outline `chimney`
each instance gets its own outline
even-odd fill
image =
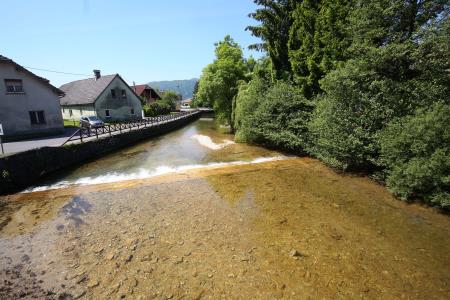
[[[96,70],[93,70],[95,77],[96,81],[97,80],[101,77],[101,73],[100,70],[94,69]]]

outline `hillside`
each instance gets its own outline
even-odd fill
[[[198,80],[199,79],[194,78],[192,79],[184,80],[162,81],[158,81],[150,82],[147,84],[154,88],[161,90],[170,90],[178,93],[182,95],[183,99],[185,99],[192,98],[195,84]]]

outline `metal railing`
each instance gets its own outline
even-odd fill
[[[87,139],[92,137],[96,137],[97,139],[103,135],[108,134],[110,138],[114,134],[120,134],[124,132],[130,131],[134,129],[147,128],[158,126],[162,124],[172,122],[176,120],[183,119],[201,112],[198,111],[192,111],[188,112],[181,112],[174,114],[157,116],[155,117],[147,117],[143,119],[129,121],[120,123],[112,124],[105,124],[104,126],[96,128],[80,128],[61,145],[62,146],[70,142],[77,141],[83,142],[83,139]]]

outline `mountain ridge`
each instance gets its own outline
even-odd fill
[[[185,99],[192,98],[195,85],[198,80],[198,78],[194,78],[190,79],[178,80],[174,80],[152,81],[147,84],[153,88],[163,91],[169,90],[181,94],[183,99]]]

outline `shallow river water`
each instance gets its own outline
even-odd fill
[[[314,159],[290,157],[262,148],[232,143],[233,136],[217,132],[212,120],[202,119],[177,131],[114,153],[79,167],[59,173],[27,191],[0,198],[0,298],[97,299],[255,299],[356,299],[450,299],[450,221],[448,217],[417,205],[407,205],[395,199],[381,186],[366,178],[337,174]]]

